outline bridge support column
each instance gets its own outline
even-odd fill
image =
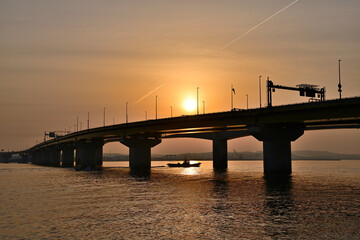
[[[9,159],[10,159],[12,155],[10,154],[6,154],[4,153],[0,155],[0,162],[5,163],[9,163]]]
[[[21,161],[20,159],[19,163],[28,163],[29,161],[30,156],[27,154],[21,154],[23,155],[19,155],[21,156]]]
[[[225,138],[223,138],[216,136],[213,139],[213,168],[216,169],[226,169],[228,166],[228,158],[227,139]]]
[[[49,150],[44,148],[45,149],[38,150],[33,153],[33,163],[37,165],[41,165],[44,166],[49,165],[50,160],[49,162],[50,157]]]
[[[61,146],[62,153],[61,157],[62,167],[74,167],[74,148],[72,144],[65,144]]]
[[[56,167],[60,166],[60,149],[59,149],[56,147],[51,147],[48,151],[48,158],[49,156],[48,165],[51,166],[55,166],[53,167],[57,166]]]
[[[35,151],[32,154],[32,163],[38,165],[44,165],[43,160],[43,152],[39,150]]]
[[[40,164],[38,165],[48,166],[50,162],[49,159],[50,161],[50,154],[49,149],[45,148],[46,149],[42,149],[40,152],[41,155],[40,160]]]
[[[304,130],[299,127],[292,127],[270,126],[263,127],[257,128],[253,135],[257,139],[260,141],[263,141],[263,159],[264,173],[282,173],[289,174],[292,172],[291,153],[291,141],[294,141],[304,134]]]
[[[103,146],[103,142],[99,141],[93,141],[89,142],[80,142],[76,144],[76,169],[82,170],[86,169],[97,170],[101,169],[102,165]]]
[[[160,139],[138,138],[124,138],[120,140],[120,143],[124,144],[125,146],[129,147],[129,161],[130,169],[135,170],[139,169],[144,170],[149,170],[151,167],[151,148],[161,143]]]
[[[39,164],[39,155],[38,151],[33,151],[35,152],[31,152],[31,163],[34,164]]]
[[[38,152],[37,150],[35,154],[36,158],[35,156],[36,162],[37,165],[42,165],[43,163],[43,155],[42,151],[38,150]]]

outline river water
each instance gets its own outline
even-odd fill
[[[0,164],[0,239],[360,239],[360,161],[293,161],[293,172],[291,176],[278,176],[264,177],[262,170],[262,161],[229,161],[229,169],[225,172],[214,172],[211,161],[204,161],[200,168],[165,168],[166,162],[155,162],[150,173],[130,173],[127,162],[104,162],[104,171],[94,172],[78,172],[71,169],[67,169],[37,166],[29,164]]]

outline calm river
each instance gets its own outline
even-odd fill
[[[104,171],[94,172],[79,172],[69,169],[36,166],[29,164],[0,164],[0,239],[360,239],[360,161],[293,161],[293,174],[289,177],[263,177],[262,161],[230,161],[228,172],[213,172],[211,161],[204,161],[200,168],[165,168],[166,162],[155,162],[150,174],[140,174],[130,173],[127,162],[104,162]]]

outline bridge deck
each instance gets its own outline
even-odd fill
[[[334,128],[334,126],[359,126],[360,122],[360,96],[353,98],[342,99],[319,102],[305,103],[254,109],[203,114],[143,121],[94,128],[73,133],[41,143],[32,147],[25,151],[31,151],[46,146],[69,142],[83,141],[97,139],[106,141],[110,141],[125,137],[140,135],[148,137],[159,138],[175,136],[177,134],[184,134],[204,132],[227,131],[232,131],[245,130],[250,126],[279,125],[300,125],[306,129]]]

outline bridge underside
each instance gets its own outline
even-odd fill
[[[295,125],[286,126],[278,125],[267,125],[269,126],[257,127],[253,127],[239,131],[216,132],[208,133],[178,134],[172,135],[171,138],[178,137],[188,137],[212,140],[213,150],[213,169],[226,169],[228,166],[228,156],[227,141],[235,138],[253,135],[258,140],[263,142],[264,173],[283,173],[288,174],[292,172],[291,161],[291,141],[294,141],[304,133],[303,127]]]

